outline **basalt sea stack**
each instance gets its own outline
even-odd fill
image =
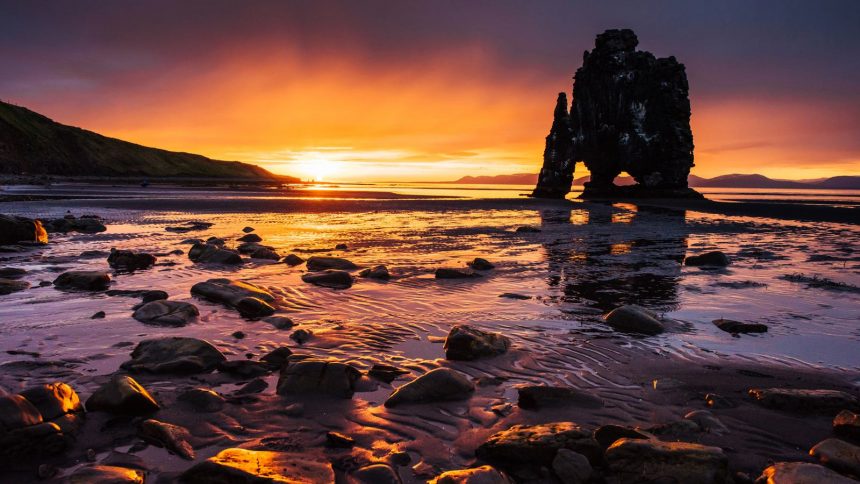
[[[631,29],[605,31],[597,36],[594,50],[584,52],[583,64],[574,75],[573,98],[569,113],[565,94],[559,94],[552,127],[546,142],[543,166],[533,196],[544,198],[562,198],[569,192],[576,161],[583,161],[591,173],[591,181],[586,183],[583,198],[650,197],[701,197],[687,186],[687,178],[693,163],[693,139],[690,127],[690,105],[685,67],[673,57],[659,58],[648,52],[635,50],[639,40]],[[624,171],[636,179],[637,185],[625,187],[614,186],[613,179]]]

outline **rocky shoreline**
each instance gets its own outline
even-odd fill
[[[22,286],[30,271],[13,267],[51,246],[111,235],[111,222],[96,216],[70,216],[51,219],[3,218],[6,249],[2,276],[11,297],[54,288],[60,295],[107,308],[91,317],[138,328],[99,354],[50,359],[28,349],[8,350],[0,369],[0,436],[5,478],[20,482],[62,480],[73,482],[332,482],[608,482],[676,482],[731,483],[854,482],[859,470],[857,371],[791,367],[754,360],[713,360],[706,352],[682,357],[666,355],[660,341],[689,330],[688,323],[622,300],[591,314],[596,326],[559,331],[551,325],[485,324],[480,317],[436,324],[415,350],[405,350],[413,339],[407,324],[363,322],[355,327],[347,320],[305,322],[297,296],[257,275],[248,281],[240,271],[290,272],[298,286],[335,305],[356,290],[380,305],[390,285],[419,283],[433,291],[458,290],[480,284],[489,285],[512,265],[500,256],[469,257],[463,264],[430,264],[416,280],[402,266],[366,254],[361,237],[345,242],[324,238],[325,246],[287,248],[275,237],[260,236],[253,226],[227,230],[210,221],[187,220],[162,226],[158,250],[128,239],[106,239],[115,248],[82,254],[71,263],[89,260],[83,268],[52,259],[58,272],[51,283]],[[731,270],[740,253],[699,250],[672,263],[711,273]],[[496,234],[502,240],[543,240],[555,227],[549,218],[539,227],[519,224]],[[156,276],[185,266],[195,280],[166,292],[145,283]],[[722,319],[712,323],[728,336],[768,330],[768,326]],[[500,290],[501,300],[530,305],[532,296]],[[225,320],[233,332],[209,338],[206,327]],[[102,371],[80,371],[102,360]],[[146,289],[130,289],[127,279]]]

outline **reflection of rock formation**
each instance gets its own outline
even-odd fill
[[[690,127],[690,106],[685,68],[673,58],[657,58],[649,52],[635,50],[638,40],[632,30],[609,30],[597,36],[595,48],[584,54],[583,65],[576,72],[569,120],[572,139],[570,153],[555,148],[568,146],[556,138],[565,131],[558,119],[559,108],[547,142],[542,171],[533,197],[561,198],[569,192],[575,162],[582,160],[591,172],[591,180],[587,185],[583,197],[658,196],[699,196],[696,192],[688,188],[687,179],[693,163],[693,139]],[[625,170],[638,182],[631,187],[615,187],[613,179]]]
[[[541,212],[542,224],[546,226],[562,224],[583,225],[573,232],[573,237],[545,243],[549,272],[548,284],[561,290],[561,300],[593,307],[605,312],[624,304],[638,304],[657,310],[674,309],[678,303],[677,288],[681,271],[681,263],[686,252],[688,231],[686,227],[684,211],[657,210],[618,204],[614,206],[583,204],[581,209]]]
[[[567,98],[565,93],[559,93],[554,113],[553,124],[549,134],[546,138],[543,167],[539,175],[537,186],[534,191],[533,196],[543,198],[563,198],[568,192],[572,182],[574,170],[572,156],[572,148],[573,142],[569,116]]]

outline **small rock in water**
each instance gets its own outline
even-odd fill
[[[339,243],[335,245],[335,250],[348,250],[348,248],[347,244],[343,243]]]
[[[245,233],[249,233],[254,232],[255,229],[249,226],[247,226],[242,229],[242,231]]]
[[[552,464],[552,469],[562,482],[574,484],[579,483],[588,483],[593,473],[593,469],[587,458],[581,454],[568,449],[563,448],[558,450]]]
[[[833,419],[833,427],[834,433],[845,438],[857,441],[860,441],[860,415],[848,410],[843,410]]]
[[[512,484],[515,482],[506,475],[489,465],[482,466],[473,468],[447,471],[441,474],[429,483],[431,484]]]
[[[410,403],[416,404],[468,399],[475,390],[475,386],[469,378],[461,373],[448,368],[437,368],[396,389],[383,404],[387,407],[392,407],[403,404]]]
[[[334,483],[335,477],[331,464],[314,458],[307,454],[251,450],[236,448],[228,448],[203,462],[197,464],[184,472],[180,477],[180,482],[200,483]]]
[[[346,289],[352,286],[353,281],[352,277],[348,272],[339,270],[329,270],[331,269],[320,272],[302,274],[301,278],[304,282],[327,288],[338,289]]]
[[[856,484],[857,481],[843,476],[823,466],[811,463],[803,462],[778,462],[765,469],[762,474],[755,482],[762,484]]]
[[[687,413],[684,417],[685,420],[689,420],[696,423],[702,431],[720,435],[728,433],[729,429],[715,416],[710,412],[706,410],[700,410]]]
[[[468,263],[468,266],[475,270],[490,270],[495,268],[494,264],[491,263],[487,260],[483,258],[477,257],[472,261]]]
[[[275,309],[269,304],[274,301],[274,296],[269,292],[253,284],[221,278],[217,278],[195,284],[191,289],[191,294],[211,301],[215,301],[238,310],[244,316],[253,318],[272,315]]]
[[[233,395],[250,395],[260,393],[266,390],[269,385],[266,381],[261,378],[256,378],[235,391]]]
[[[231,250],[225,249],[213,244],[205,244],[197,243],[192,246],[188,253],[189,259],[193,262],[234,265],[243,263],[241,256],[236,252]]]
[[[164,229],[169,232],[182,233],[193,231],[198,231],[205,230],[209,228],[214,225],[213,223],[198,221],[190,221],[181,225],[173,226],[169,226]]]
[[[217,349],[206,341],[193,338],[181,337],[164,337],[141,341],[133,351],[131,355],[132,359],[121,364],[121,368],[134,372],[146,372],[160,374],[183,374],[206,373],[213,371],[226,357]]]
[[[199,312],[196,306],[192,304],[178,301],[160,300],[156,300],[142,304],[133,314],[132,317],[137,320],[144,323],[149,324],[178,327],[183,326],[194,320],[199,316]]]
[[[359,276],[365,278],[381,280],[390,280],[390,273],[385,265],[378,265],[371,268],[365,269],[359,272]]]
[[[499,297],[504,298],[512,299],[525,300],[531,299],[531,296],[524,295],[515,293],[503,293],[499,295]]]
[[[730,265],[730,260],[722,251],[713,251],[704,254],[693,256],[689,256],[684,259],[684,264],[688,266],[709,266],[724,267]]]
[[[168,299],[168,295],[165,291],[159,290],[146,290],[141,295],[142,303],[146,303],[158,300],[163,300]]]
[[[22,277],[28,273],[25,269],[9,267],[4,267],[0,269],[0,279],[18,279]]]
[[[346,259],[334,257],[318,256],[312,256],[307,261],[306,266],[309,271],[320,271],[328,269],[345,270],[353,270],[358,268],[358,266]]]
[[[516,425],[492,435],[476,449],[476,457],[504,468],[516,468],[521,466],[550,467],[559,449],[568,449],[583,455],[593,464],[599,463],[602,455],[602,450],[589,431],[572,422],[556,422],[536,425]]]
[[[268,365],[270,369],[275,370],[281,369],[288,363],[288,359],[292,352],[288,347],[283,346],[275,349],[260,358],[260,361]]]
[[[253,233],[247,233],[247,234],[238,238],[238,241],[243,242],[260,242],[264,239],[258,235]]]
[[[604,403],[600,398],[590,393],[570,387],[563,387],[540,385],[526,386],[518,388],[519,399],[518,400],[518,406],[523,409],[536,410],[554,407],[569,407],[590,408],[594,409],[603,407]]]
[[[355,385],[361,376],[360,372],[350,365],[338,362],[311,360],[305,360],[286,366],[282,371],[277,386],[277,394],[282,395],[295,395],[310,394],[325,395],[343,398],[352,398],[355,389]]]
[[[233,334],[232,332],[232,336],[237,339],[244,339],[246,335],[245,334],[244,332],[240,331],[235,331]]]
[[[604,425],[595,430],[593,436],[603,449],[610,447],[613,443],[622,438],[643,439],[647,439],[651,438],[650,436],[633,428],[610,424]]]
[[[124,375],[116,375],[94,392],[86,402],[86,410],[91,411],[102,411],[114,414],[127,415],[147,415],[160,409],[158,404],[145,388],[132,378]]]
[[[531,226],[521,226],[516,228],[515,232],[520,233],[537,233],[541,232],[541,229],[537,227]]]
[[[103,311],[98,311],[91,316],[91,319],[103,319],[106,317],[106,313]]]
[[[69,271],[63,273],[53,281],[54,286],[59,289],[74,289],[94,291],[99,291],[107,289],[111,281],[110,275],[104,272],[94,271]]]
[[[25,290],[30,287],[30,283],[23,281],[18,280],[4,279],[0,278],[0,295],[6,295]]]
[[[435,270],[435,279],[462,279],[482,277],[477,273],[470,271],[453,268],[439,268]]]
[[[809,454],[825,466],[842,473],[860,476],[860,447],[849,443],[839,439],[829,438],[820,442],[810,449]]]
[[[218,368],[219,372],[228,374],[240,378],[251,378],[269,374],[271,370],[265,363],[247,360],[232,360],[219,363]]]
[[[668,482],[710,484],[724,484],[731,481],[727,458],[721,448],[683,442],[664,442],[654,439],[649,440],[635,439],[620,439],[605,451],[605,460],[610,471],[624,482],[637,482],[643,480],[658,482]]]
[[[615,309],[609,313],[604,317],[604,321],[615,330],[632,333],[636,333],[648,335],[656,335],[661,333],[665,330],[663,324],[656,318],[656,314],[640,306],[634,305],[626,305]]]
[[[301,345],[308,341],[312,338],[313,334],[312,330],[303,329],[299,329],[291,333],[289,337]]]
[[[712,320],[713,324],[723,331],[734,334],[741,333],[763,333],[768,331],[768,327],[766,325],[758,323],[747,323],[724,319]]]
[[[707,406],[711,408],[716,409],[735,408],[737,405],[731,400],[718,394],[710,393],[705,395],[705,401]]]
[[[350,448],[355,445],[355,441],[350,437],[346,435],[336,432],[331,431],[326,433],[326,446],[333,448]]]
[[[178,401],[186,403],[195,410],[201,412],[216,412],[221,410],[226,402],[223,397],[210,389],[202,388],[193,388],[181,393],[177,398]]]
[[[368,372],[368,376],[387,383],[390,383],[397,378],[402,375],[410,373],[409,371],[394,366],[382,364],[374,364]]]
[[[193,460],[195,456],[194,449],[188,441],[190,440],[190,434],[186,428],[152,419],[148,419],[141,423],[138,435],[145,441],[158,446],[163,447],[187,460]]]
[[[263,320],[278,329],[287,329],[292,328],[295,324],[292,319],[282,316],[271,316],[263,319]]]
[[[351,474],[352,481],[358,484],[401,484],[402,482],[396,470],[389,465],[378,463],[362,466]]]
[[[109,266],[115,270],[124,271],[132,271],[149,268],[154,265],[156,261],[156,257],[151,254],[140,252],[136,252],[129,250],[118,250],[111,247],[111,252],[107,259]]]
[[[455,325],[449,332],[444,344],[447,360],[463,360],[467,361],[487,357],[491,357],[506,353],[511,343],[509,338],[501,334],[482,331],[467,325]]]
[[[842,409],[860,409],[860,399],[843,391],[819,389],[812,390],[806,389],[774,388],[762,389],[749,389],[749,394],[758,403],[768,408],[805,413],[829,413],[833,414]]]
[[[291,266],[295,266],[300,264],[304,262],[304,259],[294,254],[290,254],[285,257],[284,256],[283,262],[288,265]]]
[[[250,254],[251,258],[256,259],[269,260],[273,260],[275,261],[280,260],[281,256],[273,250],[266,247],[259,247]]]

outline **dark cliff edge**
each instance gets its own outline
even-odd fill
[[[46,175],[70,177],[117,177],[186,178],[224,179],[258,181],[299,182],[297,178],[276,175],[260,167],[248,163],[215,160],[196,154],[170,151],[148,147],[109,137],[90,131],[58,123],[42,115],[25,108],[0,101],[0,174],[11,175]]]

